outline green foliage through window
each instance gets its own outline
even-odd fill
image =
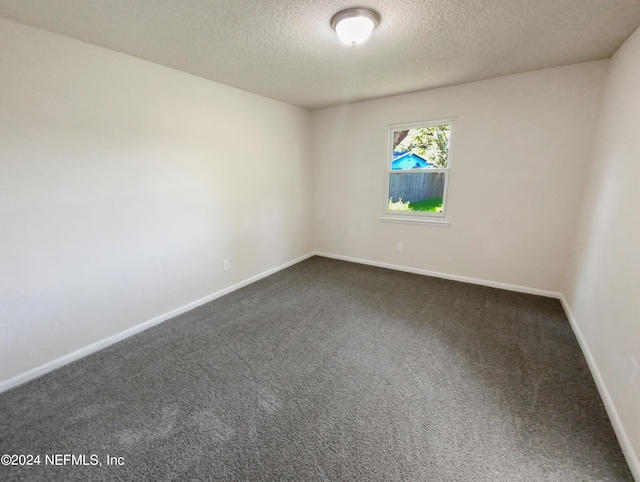
[[[394,155],[410,152],[420,155],[438,168],[448,168],[448,163],[449,143],[451,126],[447,124],[415,129],[396,131],[394,134]]]
[[[390,197],[388,204],[388,211],[411,211],[436,212],[441,212],[442,210],[443,199],[439,197],[412,202],[403,202],[401,198],[395,202]]]

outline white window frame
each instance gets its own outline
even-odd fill
[[[452,150],[455,127],[455,117],[434,120],[388,125],[388,133],[384,169],[384,192],[383,213],[379,220],[383,221],[420,224],[428,224],[442,226],[449,226],[450,222],[447,217],[448,196],[451,174]],[[393,154],[393,142],[394,132],[401,130],[419,129],[439,125],[450,125],[449,148],[447,162],[447,168],[430,168],[406,170],[402,171],[392,170]],[[419,211],[394,211],[388,209],[390,176],[399,172],[411,174],[428,172],[432,173],[441,172],[445,173],[442,211],[438,213]]]

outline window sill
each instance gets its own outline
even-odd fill
[[[379,219],[383,222],[403,223],[408,224],[430,225],[442,227],[448,227],[451,222],[443,220],[438,220],[431,218],[408,217],[383,215]]]

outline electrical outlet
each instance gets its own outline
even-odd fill
[[[403,244],[402,242],[398,242],[397,245],[397,251],[401,252],[402,250],[403,252]]]
[[[629,375],[626,383],[630,384],[634,382],[637,376],[638,368],[638,366],[636,360],[632,357],[630,357],[629,370]]]
[[[230,269],[230,265],[229,260],[224,260],[223,263],[223,268],[226,272],[227,271]]]

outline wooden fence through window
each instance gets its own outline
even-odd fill
[[[394,202],[398,202],[401,198],[403,202],[414,202],[443,196],[444,188],[445,172],[418,172],[408,173],[404,173],[391,173],[389,183],[389,197]]]

